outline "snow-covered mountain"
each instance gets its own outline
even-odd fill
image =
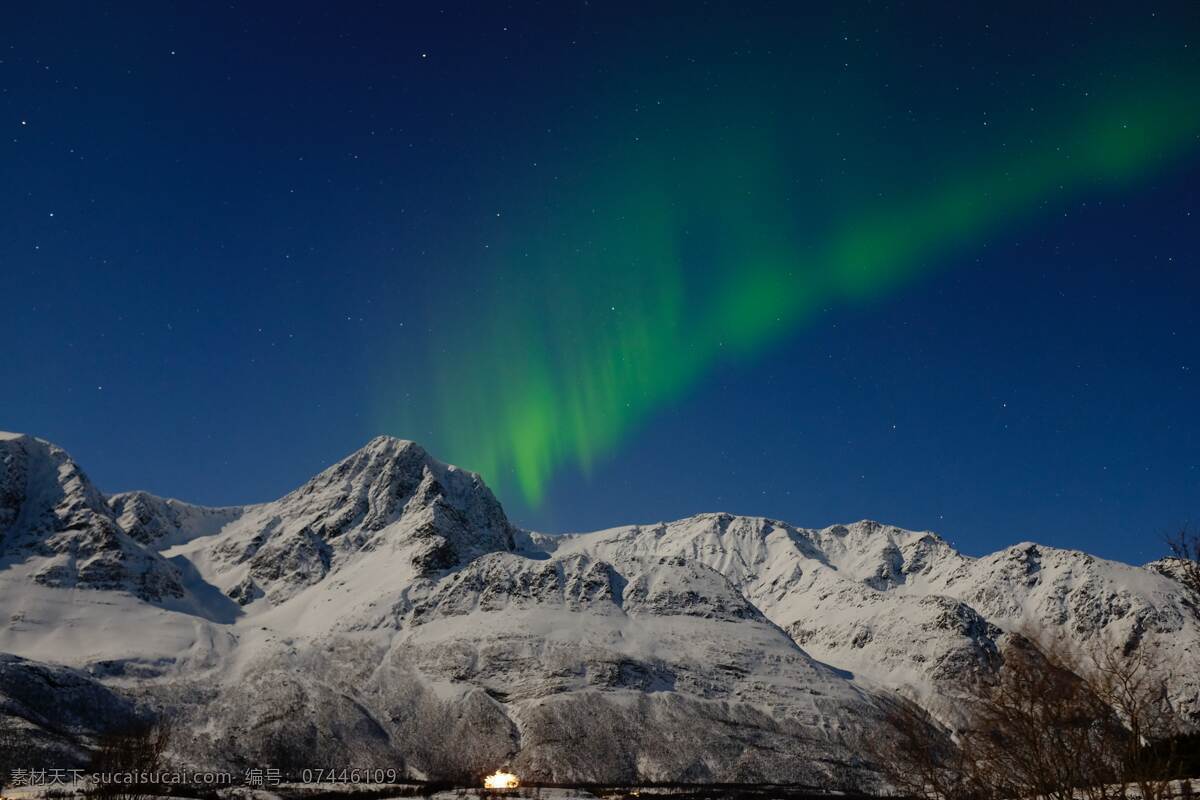
[[[4,566],[11,570],[25,568],[31,581],[46,587],[121,590],[148,601],[185,597],[185,590],[176,571],[159,555],[138,545],[118,523],[103,497],[69,455],[59,447],[31,437],[0,433],[0,541]]]
[[[908,531],[867,521],[813,531],[762,518],[709,514],[669,523],[563,536],[533,536],[534,546],[560,554],[583,553],[621,565],[672,555],[708,565],[726,576],[740,592],[810,655],[854,674],[860,685],[896,690],[945,719],[953,719],[954,690],[965,670],[989,670],[998,665],[1003,637],[1014,632],[1065,646],[1084,657],[1097,648],[1147,648],[1170,681],[1176,706],[1193,720],[1200,721],[1200,602],[1159,563],[1147,569],[1100,559],[1082,552],[1022,543],[977,560],[962,555],[934,533]]]
[[[1036,629],[1083,649],[1094,645],[1152,649],[1182,709],[1200,720],[1196,664],[1200,654],[1200,602],[1163,567],[1144,569],[1026,543],[981,559],[966,558],[937,536],[864,522],[812,531],[761,518],[706,514],[675,522],[582,534],[552,535],[516,530],[479,476],[438,462],[415,443],[381,437],[275,502],[214,510],[134,492],[104,497],[62,449],[32,437],[0,433],[0,651],[23,657],[0,671],[0,709],[45,732],[55,721],[28,713],[30,671],[55,670],[133,714],[157,709],[176,716],[176,751],[199,765],[403,764],[415,775],[470,774],[508,764],[527,776],[564,781],[658,779],[780,780],[827,785],[864,769],[854,744],[895,691],[953,722],[953,684],[965,673],[995,669],[1008,633]],[[59,727],[84,737],[98,727],[76,719]]]

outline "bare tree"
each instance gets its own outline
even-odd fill
[[[962,707],[966,722],[952,735],[915,707],[901,703],[887,713],[883,742],[866,748],[890,782],[904,794],[929,800],[989,800],[1002,797],[1040,797],[1049,800],[1125,800],[1135,789],[1143,800],[1163,800],[1177,763],[1171,748],[1160,746],[1175,734],[1176,718],[1167,700],[1165,680],[1151,669],[1150,654],[1100,646],[1081,657],[1062,647],[1037,647],[1027,636],[1011,635],[1003,648],[1004,662],[998,673],[966,682]]]
[[[1180,765],[1179,755],[1174,744],[1182,731],[1179,716],[1170,703],[1166,676],[1155,670],[1152,655],[1145,647],[1138,647],[1129,652],[1113,643],[1101,641],[1091,648],[1075,669],[1084,679],[1092,692],[1114,711],[1127,732],[1120,757],[1122,782],[1137,786],[1143,800],[1159,800],[1172,796],[1169,782]]]
[[[1108,800],[1120,796],[1111,788],[1121,781],[1120,757],[1129,736],[1117,715],[1058,652],[1045,652],[1026,637],[1014,635],[1005,647],[1004,664],[995,680],[976,687],[970,709],[971,728],[961,735],[977,780],[998,787],[1005,796],[1039,796],[1056,800],[1071,800],[1079,794],[1090,800]]]
[[[149,721],[140,721],[101,736],[97,747],[93,752],[89,771],[97,779],[96,794],[110,800],[137,800],[154,793],[146,790],[148,784],[156,780],[153,776],[164,771],[166,766],[166,755],[172,735],[172,726],[168,718]]]
[[[38,765],[33,761],[36,755],[27,731],[22,728],[16,718],[8,716],[0,716],[0,790],[9,781],[14,770],[29,769]]]
[[[900,697],[890,702],[884,713],[884,730],[882,736],[870,732],[859,744],[870,761],[877,765],[887,780],[901,795],[926,800],[959,800],[963,798],[981,798],[989,796],[977,793],[972,785],[974,773],[972,765],[967,763],[967,750],[954,740],[948,730],[941,726],[916,704]]]
[[[1169,550],[1176,561],[1178,570],[1177,579],[1186,586],[1200,595],[1200,535],[1188,526],[1184,525],[1177,533],[1167,536],[1166,540]]]
[[[285,727],[279,726],[263,733],[260,741],[258,762],[269,767],[279,769],[283,777],[290,780],[297,780],[305,768],[313,764],[322,763],[320,758],[313,756],[319,749],[312,737],[307,736],[303,733],[289,730]]]

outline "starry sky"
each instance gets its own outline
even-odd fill
[[[4,360],[0,429],[31,432],[67,447],[105,492],[137,488],[208,504],[257,502],[278,496],[380,432],[420,441],[439,458],[482,472],[518,524],[544,530],[584,530],[716,510],[772,516],[810,527],[869,518],[941,533],[970,555],[1029,539],[1138,563],[1162,555],[1161,535],[1200,516],[1200,197],[1200,6],[1192,2],[1139,4],[633,3],[37,4],[7,10],[0,31],[0,266]]]

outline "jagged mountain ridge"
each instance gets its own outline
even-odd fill
[[[64,449],[31,437],[0,433],[0,559],[7,563],[36,559],[38,566],[31,576],[38,583],[48,587],[123,590],[147,600],[184,597],[185,590],[176,571],[161,556],[138,545],[120,525],[104,498]]]
[[[436,461],[418,444],[381,436],[277,501],[244,509],[240,515],[223,528],[209,553],[211,566],[221,588],[243,606],[264,595],[277,605],[342,569],[361,554],[381,549],[405,553],[398,566],[406,579],[412,580],[465,563],[487,552],[512,549],[514,531],[493,494],[477,475]],[[178,552],[195,552],[185,546]]]
[[[649,527],[634,526],[587,534],[533,537],[533,545],[558,553],[584,553],[620,564],[666,555],[685,557],[711,566],[729,578],[749,600],[812,656],[852,672],[867,684],[896,690],[945,718],[953,718],[953,685],[965,670],[988,670],[999,663],[1003,637],[1015,631],[1059,643],[1085,655],[1090,647],[1153,648],[1156,661],[1172,673],[1173,701],[1191,719],[1200,721],[1200,676],[1193,665],[1200,663],[1200,617],[1195,596],[1157,564],[1154,570],[1107,561],[1084,553],[1023,543],[976,560],[962,555],[934,533],[909,531],[868,521],[813,531],[762,518],[709,514]]]
[[[480,477],[436,461],[414,443],[381,437],[278,500],[252,506],[211,510],[138,492],[102,497],[61,450],[38,439],[0,436],[6,473],[0,483],[0,539],[7,555],[0,573],[0,650],[80,668],[140,703],[171,710],[187,722],[185,751],[200,761],[241,758],[267,757],[279,743],[326,758],[403,760],[415,775],[508,762],[531,774],[562,780],[773,778],[818,782],[857,768],[852,739],[893,689],[953,722],[952,677],[996,668],[1007,632],[1036,622],[1080,647],[1100,638],[1157,649],[1165,663],[1197,656],[1197,601],[1167,575],[1064,551],[1024,544],[978,560],[962,556],[939,537],[866,522],[812,531],[761,518],[706,514],[670,523],[557,536],[516,530]],[[82,594],[36,578],[62,554],[44,542],[92,536],[90,525],[116,543],[127,573],[110,585],[74,579]],[[173,576],[182,597],[138,593],[140,569]],[[56,466],[53,491],[30,492],[29,452]],[[1172,684],[1180,706],[1196,714],[1196,685],[1185,679]]]

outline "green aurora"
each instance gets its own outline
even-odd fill
[[[724,92],[694,104],[667,128],[636,138],[609,130],[592,132],[593,148],[564,158],[554,188],[534,184],[489,245],[490,283],[437,310],[436,342],[428,360],[435,383],[426,409],[388,414],[391,429],[420,430],[432,423],[439,454],[484,476],[503,498],[516,491],[530,507],[542,503],[551,480],[564,467],[587,471],[657,410],[667,406],[721,364],[749,359],[796,331],[822,309],[872,301],[930,271],[963,261],[992,234],[1061,211],[1072,201],[1134,184],[1195,147],[1200,124],[1192,77],[1185,69],[1166,80],[1159,69],[1153,79],[1116,81],[1072,104],[1060,103],[1051,113],[962,145],[950,132],[916,142],[913,137],[848,143],[848,151],[871,154],[853,173],[837,163],[838,120],[783,112],[751,93]]]

